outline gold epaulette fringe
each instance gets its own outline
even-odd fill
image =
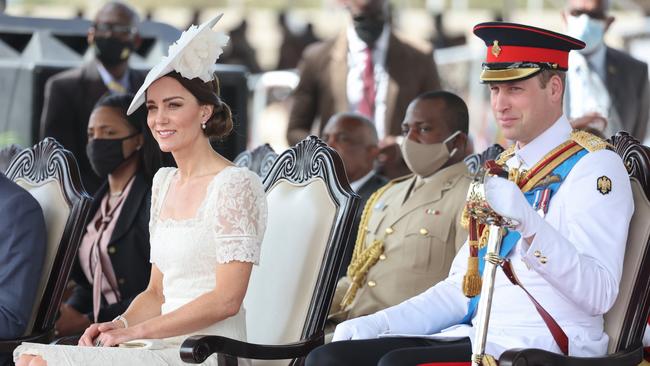
[[[590,152],[592,152],[608,148],[614,148],[607,141],[597,136],[586,131],[579,130],[575,130],[571,132],[570,138],[584,148]]]
[[[340,304],[340,308],[343,309],[352,303],[359,288],[361,288],[369,269],[377,262],[384,250],[382,240],[375,240],[369,247],[365,248],[365,242],[368,224],[372,210],[376,203],[386,190],[395,184],[411,177],[394,179],[373,193],[368,200],[362,213],[352,258],[347,270],[347,276],[351,279],[351,283]]]

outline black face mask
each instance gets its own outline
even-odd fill
[[[127,157],[124,157],[123,152],[123,141],[137,135],[139,133],[135,133],[124,138],[116,139],[94,139],[88,142],[86,149],[86,152],[92,168],[98,176],[103,178],[113,171],[137,152],[137,150]]]
[[[94,42],[95,55],[100,62],[105,66],[109,67],[117,65],[128,60],[129,57],[133,50],[134,46],[133,41],[125,41],[112,37],[95,37]]]
[[[359,38],[370,47],[373,47],[375,43],[380,36],[382,32],[384,27],[384,23],[383,19],[367,17],[363,16],[353,17],[353,25],[356,32]]]

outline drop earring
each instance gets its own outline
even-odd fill
[[[205,130],[207,126],[206,125],[207,122],[203,122],[202,124],[201,122],[201,127],[204,131]]]

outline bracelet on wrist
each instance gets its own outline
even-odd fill
[[[124,328],[128,328],[128,322],[124,316],[122,315],[118,315],[117,317],[112,320],[112,322],[119,321],[123,322]]]

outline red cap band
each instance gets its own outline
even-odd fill
[[[506,63],[525,62],[548,63],[557,64],[560,69],[568,69],[568,51],[555,50],[546,48],[503,45],[498,45],[498,49],[492,49],[496,46],[493,45],[487,48],[487,52],[486,63]]]

